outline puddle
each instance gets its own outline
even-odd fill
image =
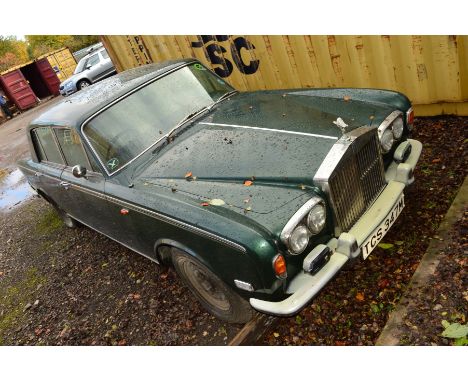
[[[0,212],[8,210],[18,205],[23,201],[34,195],[34,191],[29,185],[23,174],[17,169],[10,173],[6,170],[0,168]]]

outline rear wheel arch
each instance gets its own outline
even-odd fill
[[[36,192],[44,199],[54,208],[61,219],[65,225],[69,228],[75,228],[80,226],[81,225],[78,221],[73,218],[65,211],[49,196],[42,190],[37,188]]]

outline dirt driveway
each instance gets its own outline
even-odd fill
[[[64,99],[62,96],[58,96],[47,101],[43,102],[36,107],[26,111],[16,116],[12,119],[0,125],[0,169],[13,169],[16,161],[27,155],[28,151],[28,147],[26,137],[25,130],[29,123],[41,114],[47,109],[58,103]]]

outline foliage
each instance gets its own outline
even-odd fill
[[[27,62],[29,58],[27,51],[27,45],[25,41],[18,40],[13,36],[0,36],[0,72],[8,69],[13,66],[21,64]]]
[[[0,72],[4,71],[17,65],[23,64],[42,55],[46,54],[50,52],[67,46],[73,52],[74,52],[99,42],[99,36],[91,35],[29,35],[25,36],[26,41],[19,40],[14,36],[0,36]]]
[[[457,323],[450,323],[446,320],[442,320],[442,325],[445,329],[441,335],[442,336],[448,338],[455,339],[454,345],[468,345],[468,341],[467,337],[468,333],[468,325],[464,325]]]
[[[29,35],[25,36],[28,43],[31,57],[34,58],[60,48],[67,47],[73,52],[99,42],[99,36],[91,35]]]

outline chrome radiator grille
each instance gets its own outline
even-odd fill
[[[343,231],[347,231],[351,228],[378,196],[386,185],[382,157],[376,131],[372,131],[357,138],[350,146],[345,155],[334,170],[328,180],[329,191],[338,226]]]

